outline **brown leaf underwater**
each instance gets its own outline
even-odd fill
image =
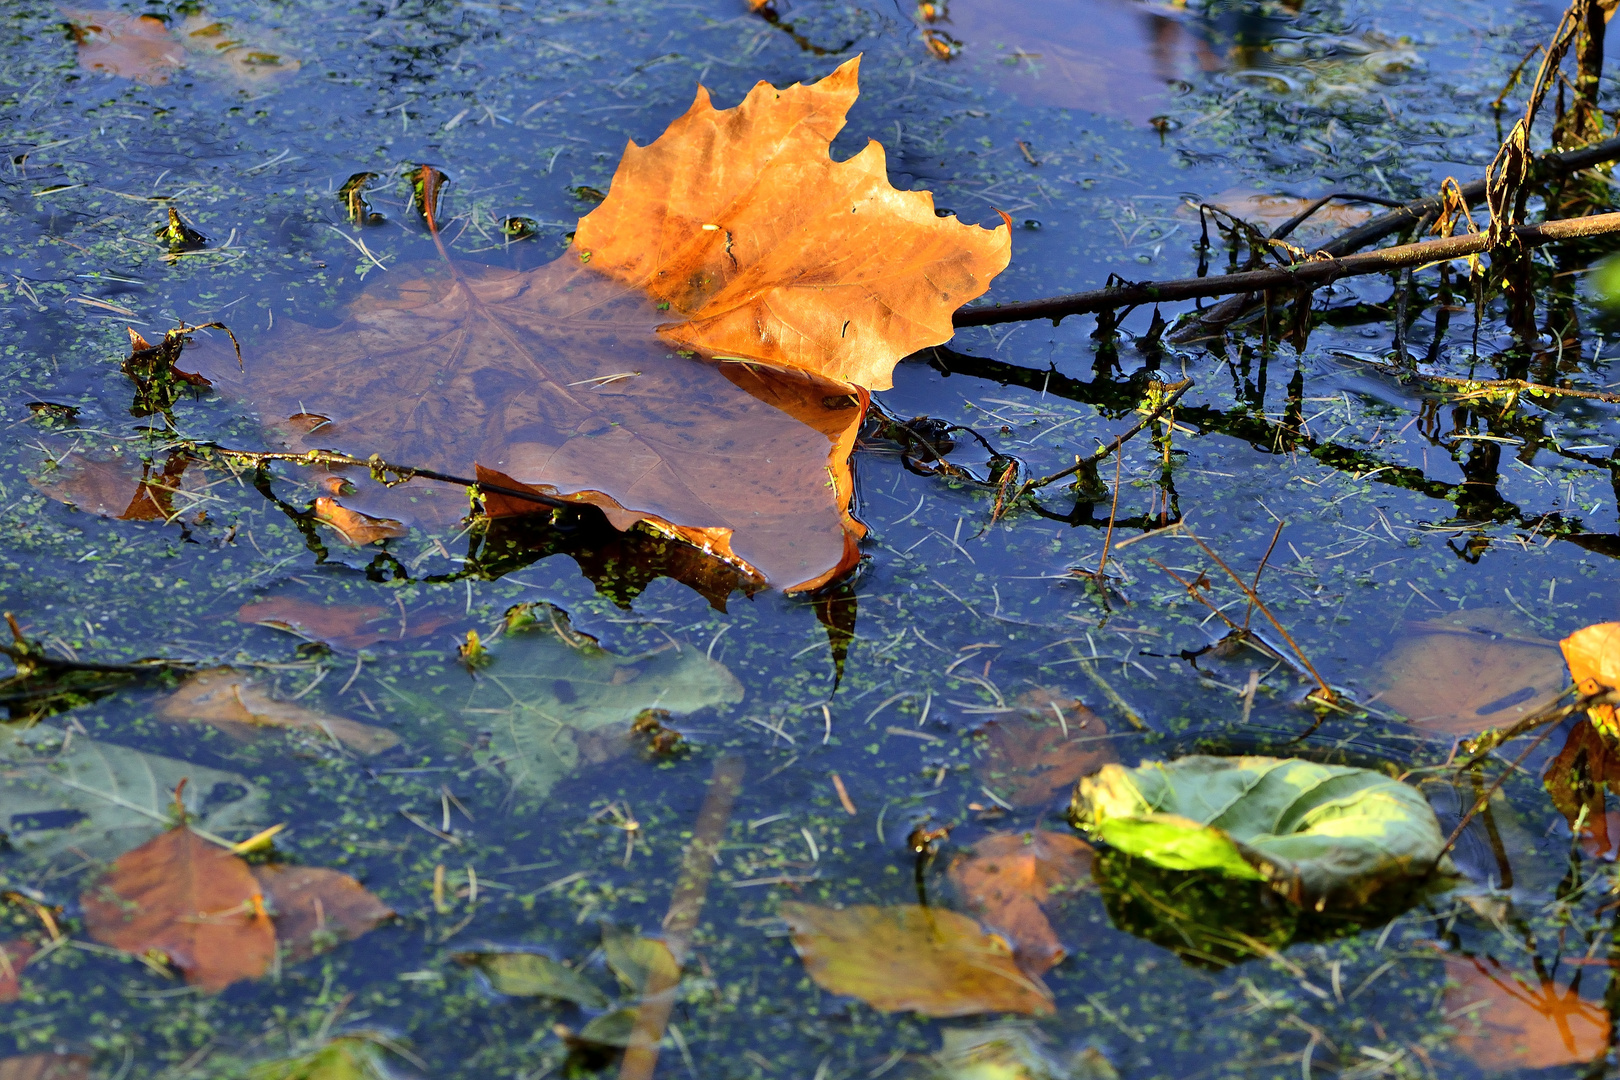
[[[1090,880],[1093,848],[1072,833],[1036,830],[990,834],[976,843],[969,854],[958,858],[950,865],[949,876],[964,904],[991,928],[1004,934],[1014,946],[1014,958],[1021,970],[1032,977],[1038,977],[1061,961],[1067,954],[1040,905],[1049,899],[1053,889],[1084,884]]]
[[[297,71],[301,63],[258,31],[240,28],[197,11],[188,15],[173,30],[161,20],[151,15],[133,15],[112,11],[63,8],[61,12],[76,48],[79,66],[85,70],[154,86],[165,85],[180,69],[191,68],[208,78],[247,87]]]
[[[338,741],[360,754],[373,755],[399,744],[399,736],[387,729],[320,713],[295,702],[277,700],[248,676],[228,668],[216,668],[194,673],[172,694],[158,703],[157,716],[176,723],[193,722],[207,723],[238,734],[250,735],[255,728],[278,727],[311,733]]]
[[[393,916],[395,912],[348,874],[322,867],[261,865],[251,868],[272,913],[278,942],[286,951],[289,959],[295,962],[309,957],[339,941],[357,938]]]
[[[91,1059],[88,1055],[42,1052],[38,1053],[0,1058],[0,1080],[89,1080]]]
[[[647,147],[629,146],[606,202],[581,221],[574,248],[553,263],[521,273],[454,261],[408,270],[397,266],[353,302],[344,323],[326,330],[281,322],[263,345],[247,347],[245,376],[228,353],[213,347],[207,377],[251,403],[272,424],[301,412],[331,419],[308,438],[355,455],[464,476],[597,506],[620,531],[637,523],[686,540],[782,588],[813,589],[856,565],[863,526],[848,512],[853,485],[849,459],[871,388],[887,388],[894,363],[916,349],[949,339],[953,309],[983,292],[1010,257],[1010,229],[987,230],[934,216],[931,195],[889,188],[876,143],[846,162],[832,162],[827,151],[857,93],[855,61],[820,82],[778,90],[760,82],[736,109],[714,110],[704,90],[665,135]],[[524,509],[518,500],[491,498],[496,514]]]
[[[1117,759],[1104,721],[1083,703],[1040,687],[1021,694],[1013,703],[1019,712],[997,718],[985,725],[988,749],[977,770],[989,788],[1017,807],[1042,805],[1060,792],[1067,794],[1078,779]]]
[[[172,501],[191,459],[183,453],[171,454],[159,470],[150,462],[137,464],[122,458],[98,458],[74,452],[65,456],[59,469],[31,479],[33,486],[54,500],[99,516],[128,521],[166,521],[176,514]]]
[[[1488,1071],[1531,1070],[1588,1063],[1603,1055],[1608,1047],[1609,1015],[1600,1003],[1584,1000],[1573,986],[1561,986],[1550,977],[1520,976],[1491,960],[1449,956],[1445,960],[1448,977],[1458,985],[1446,991],[1442,1006],[1450,1013],[1459,1013],[1453,1023],[1458,1029],[1455,1048]]]

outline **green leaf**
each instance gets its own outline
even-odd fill
[[[1118,1080],[1118,1073],[1097,1049],[1088,1047],[1060,1061],[1043,1045],[1038,1028],[1016,1020],[975,1028],[947,1028],[942,1031],[942,1050],[935,1056],[933,1075],[937,1080]]]
[[[649,981],[655,973],[659,975],[659,985],[670,986],[678,981],[680,968],[665,942],[643,937],[632,930],[604,925],[603,931],[604,958],[610,969],[638,996],[645,995]]]
[[[266,794],[241,775],[105,743],[44,725],[0,732],[0,823],[12,848],[46,860],[70,848],[107,861],[150,840],[173,824],[173,793],[182,780],[187,781],[182,796],[193,828],[216,835],[248,834],[265,824]]]
[[[336,1039],[314,1051],[297,1057],[265,1062],[253,1068],[249,1074],[252,1080],[389,1080],[394,1075],[387,1067],[382,1050],[373,1040],[362,1037],[344,1037]]]
[[[575,734],[619,727],[627,737],[636,715],[654,707],[676,715],[742,700],[744,690],[727,668],[690,648],[626,657],[613,654],[563,624],[554,629],[540,624],[518,633],[508,632],[490,650],[494,660],[482,672],[462,712],[465,718],[491,733],[487,749],[478,753],[481,761],[499,766],[520,796],[532,801],[545,797],[557,781],[576,769],[580,754]]]
[[[1373,770],[1319,764],[1295,758],[1188,756],[1173,762],[1148,762],[1132,770],[1113,763],[1079,783],[1070,812],[1076,825],[1111,847],[1173,870],[1211,870],[1237,878],[1263,878],[1295,903],[1316,906],[1361,906],[1383,887],[1425,879],[1438,860],[1449,871],[1449,860],[1440,860],[1444,842],[1435,814],[1419,791]]]
[[[486,951],[457,953],[454,957],[457,962],[478,967],[488,979],[492,989],[498,994],[521,997],[544,997],[573,1002],[586,1008],[605,1009],[610,1003],[605,993],[578,972],[544,955],[538,953]]]
[[[638,1013],[637,1007],[623,1007],[594,1018],[583,1027],[575,1037],[578,1041],[605,1047],[628,1048],[631,1044]]]

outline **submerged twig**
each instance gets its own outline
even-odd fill
[[[1118,451],[1124,443],[1158,420],[1175,405],[1184,394],[1196,383],[1189,377],[1179,382],[1160,387],[1167,395],[1154,408],[1132,427],[1086,458],[1077,460],[1074,465],[1042,478],[1026,481],[1018,490],[1011,501],[1015,501],[1027,493],[1077,473],[1102,461],[1110,454]]]
[[[1620,393],[1551,386],[1518,379],[1472,379],[1423,373],[1339,353],[1374,368],[1403,379],[1414,379],[1458,388],[1465,391],[1464,397],[1488,395],[1494,392],[1525,393],[1532,395],[1565,396],[1620,404]]]

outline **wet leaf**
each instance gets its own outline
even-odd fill
[[[277,940],[294,963],[327,950],[340,942],[358,938],[394,916],[394,911],[349,875],[327,868],[267,864],[252,867],[252,874],[258,882],[273,917]]]
[[[8,1003],[16,1001],[20,994],[20,975],[37,948],[33,943],[21,940],[0,943],[0,1003]]]
[[[781,912],[791,928],[793,943],[813,981],[831,993],[851,995],[882,1011],[912,1010],[927,1016],[946,1017],[995,1012],[1046,1014],[1053,1012],[1052,996],[1043,984],[1019,971],[1004,940],[987,934],[970,918],[947,910],[909,905],[890,907],[855,905],[840,910],[791,902],[782,904]]]
[[[852,489],[849,458],[867,399],[859,386],[884,387],[901,356],[951,337],[951,311],[982,292],[1009,258],[1009,235],[934,216],[931,195],[889,188],[880,146],[834,164],[827,151],[857,93],[853,61],[820,83],[778,91],[761,83],[737,109],[715,112],[705,94],[655,144],[629,148],[606,201],[580,223],[573,252],[535,271],[515,272],[457,263],[413,271],[398,266],[352,305],[346,322],[320,331],[283,322],[243,374],[223,355],[210,367],[212,378],[248,398],[268,421],[311,411],[329,419],[322,440],[347,451],[596,505],[621,531],[636,524],[679,537],[780,587],[810,589],[855,566],[863,527],[847,513]],[[485,504],[494,516],[536,507],[496,493]]]
[[[979,769],[987,784],[1013,806],[1037,806],[1045,803],[1061,790],[1067,792],[1079,778],[1116,759],[1109,739],[1101,738],[1108,731],[1103,721],[1081,702],[1039,688],[1022,694],[1014,702],[1021,712],[997,718],[986,726],[988,752]]]
[[[590,1020],[576,1033],[568,1034],[565,1039],[571,1047],[583,1046],[625,1049],[632,1045],[636,1023],[639,1017],[639,1010],[634,1007],[620,1007]]]
[[[278,701],[250,677],[228,668],[214,668],[191,675],[174,693],[157,704],[157,716],[173,722],[203,722],[244,735],[254,728],[275,727],[307,732],[335,740],[361,754],[372,755],[398,745],[400,737],[386,729],[316,712],[294,701]]]
[[[1432,808],[1416,789],[1370,770],[1267,757],[1220,757],[1193,755],[1171,762],[1148,762],[1132,770],[1113,763],[1078,784],[1071,812],[1077,826],[1109,846],[1172,870],[1212,870],[1239,879],[1265,880],[1297,905],[1358,907],[1387,887],[1394,891],[1428,877],[1445,844]]]
[[[1594,857],[1613,859],[1620,844],[1620,831],[1615,830],[1616,814],[1606,809],[1606,791],[1620,794],[1620,746],[1584,717],[1572,727],[1560,752],[1548,766],[1543,781],[1555,806],[1563,815],[1573,829],[1578,829],[1583,849]]]
[[[174,33],[189,55],[187,64],[205,75],[250,89],[287,76],[301,69],[300,60],[280,46],[271,35],[201,13],[189,14]]]
[[[339,1037],[315,1050],[292,1058],[260,1063],[249,1072],[250,1080],[391,1080],[396,1075],[387,1065],[385,1054],[376,1039],[362,1036]]]
[[[63,9],[62,14],[68,21],[72,37],[76,45],[79,66],[85,70],[119,77],[155,86],[164,84],[184,63],[184,47],[170,34],[163,21],[151,16],[137,16],[108,11]]]
[[[94,458],[75,452],[66,456],[60,469],[32,479],[32,485],[54,500],[100,516],[131,521],[164,521],[174,517],[173,498],[191,458],[183,454],[171,454],[159,471],[149,461],[138,465],[120,458]]]
[[[1559,642],[1578,692],[1585,696],[1601,691],[1620,689],[1620,622],[1610,622],[1585,627]],[[1620,735],[1620,724],[1616,720],[1616,705],[1598,705],[1588,710],[1588,715],[1594,725],[1612,735]]]
[[[1203,200],[1208,204],[1261,229],[1267,234],[1309,208],[1315,200],[1302,197],[1260,193],[1251,189],[1233,188]],[[1334,200],[1319,208],[1287,238],[1289,242],[1303,246],[1318,242],[1369,220],[1375,212],[1365,205]],[[1198,213],[1195,208],[1184,206],[1178,212],[1178,216],[1197,222]]]
[[[942,1049],[934,1056],[934,1080],[1117,1080],[1118,1074],[1104,1055],[1092,1047],[1060,1057],[1047,1048],[1038,1028],[1026,1022],[1000,1022],[979,1028],[947,1028],[942,1031]]]
[[[323,604],[291,596],[278,596],[240,606],[236,614],[238,621],[268,626],[347,649],[357,650],[382,641],[421,637],[447,625],[452,620],[446,616],[417,614],[403,620],[399,611],[375,605]]]
[[[616,728],[627,737],[633,722],[645,709],[658,708],[678,716],[709,706],[740,702],[744,690],[727,668],[692,649],[668,650],[637,657],[616,656],[559,622],[557,630],[545,624],[505,635],[489,648],[493,661],[481,671],[461,714],[489,736],[487,748],[477,751],[479,761],[499,768],[525,800],[542,799],[559,780],[577,767],[580,757],[577,735]]]
[[[606,1009],[610,1001],[603,991],[577,971],[543,954],[527,952],[491,951],[472,951],[455,954],[454,959],[459,963],[477,967],[488,979],[492,990],[498,994],[520,997],[543,997],[573,1002],[587,1008]]]
[[[1600,1004],[1583,1000],[1574,987],[1561,986],[1551,978],[1518,974],[1489,959],[1451,956],[1445,958],[1447,974],[1457,985],[1446,990],[1442,1005],[1448,1015],[1460,1013],[1453,1022],[1458,1031],[1454,1044],[1457,1050],[1489,1071],[1530,1070],[1588,1063],[1603,1055],[1608,1048],[1609,1014]]]
[[[37,1053],[25,1055],[0,1058],[0,1080],[88,1080],[90,1074],[91,1058],[85,1055],[45,1053]]]
[[[313,516],[316,521],[331,528],[344,542],[353,546],[361,546],[407,535],[409,530],[398,520],[375,517],[350,509],[329,496],[316,497],[313,509]]]
[[[679,980],[679,965],[665,943],[655,939],[643,937],[633,930],[619,927],[605,926],[603,932],[604,958],[609,967],[638,998],[645,993],[650,980],[656,977],[657,985],[672,985]]]
[[[970,856],[960,857],[950,866],[950,878],[967,909],[1014,944],[1014,958],[1024,972],[1033,977],[1043,974],[1067,955],[1040,906],[1054,890],[1080,885],[1090,878],[1092,848],[1072,834],[1038,830],[991,834],[974,845]]]
[[[189,817],[201,828],[218,835],[249,834],[264,825],[265,793],[242,775],[92,740],[42,724],[30,728],[0,733],[0,818],[11,847],[43,861],[70,850],[95,859],[111,859],[153,838],[170,826],[174,787],[186,779],[182,795]]]
[[[193,984],[217,992],[234,982],[263,975],[274,958],[277,937],[270,919],[258,904],[262,892],[246,861],[181,825],[118,857],[107,874],[80,896],[86,927],[95,940],[135,955],[161,954]]]
[[[1381,704],[1399,711],[1420,727],[1451,734],[1473,734],[1488,728],[1505,727],[1551,704],[1568,683],[1554,644],[1522,631],[1512,619],[1492,609],[1459,612],[1440,620],[1407,624],[1409,633],[1384,660],[1380,671]]]

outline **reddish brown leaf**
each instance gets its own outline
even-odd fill
[[[334,529],[344,542],[356,546],[362,546],[386,539],[404,537],[409,531],[400,521],[375,517],[347,508],[329,496],[322,496],[315,499],[314,510],[315,520]]]
[[[1592,1062],[1608,1049],[1609,1014],[1600,1004],[1582,999],[1576,990],[1530,973],[1519,975],[1491,960],[1446,957],[1447,975],[1458,984],[1446,991],[1443,1006],[1448,1013],[1463,1011],[1453,1022],[1457,1026],[1456,1049],[1490,1071],[1533,1070]]]
[[[20,994],[20,975],[37,948],[33,943],[21,940],[0,943],[0,1003],[16,1002]]]
[[[95,940],[135,955],[161,954],[193,984],[211,992],[221,990],[235,981],[258,977],[269,967],[275,953],[275,931],[260,902],[260,889],[246,861],[182,826],[168,831],[119,857],[105,876],[81,896],[86,926]]]
[[[1103,720],[1082,703],[1039,688],[1021,694],[1014,703],[1021,711],[995,719],[984,727],[988,738],[987,753],[978,770],[989,787],[1015,806],[1039,806],[1060,792],[1067,792],[1080,778],[1116,759],[1110,739],[1099,738],[1108,732]]]
[[[250,734],[255,727],[277,727],[310,732],[336,739],[361,754],[376,754],[397,745],[401,739],[391,731],[340,717],[321,714],[295,702],[277,700],[247,676],[228,668],[217,668],[194,673],[173,694],[159,702],[156,715],[173,722],[204,722],[240,734]]]
[[[246,604],[239,608],[236,616],[239,621],[264,625],[286,630],[348,649],[359,649],[383,640],[402,640],[429,634],[450,622],[449,617],[430,614],[406,618],[402,627],[400,612],[373,605],[348,605],[322,604],[295,597],[283,596]]]
[[[1560,645],[1572,676],[1581,695],[1589,695],[1602,691],[1620,689],[1620,622],[1610,622],[1585,627],[1561,641]],[[1616,705],[1599,705],[1587,710],[1591,721],[1610,735],[1620,735],[1620,725],[1616,719]]]
[[[1620,832],[1615,829],[1617,814],[1606,809],[1605,791],[1620,793],[1620,749],[1613,740],[1584,717],[1572,727],[1559,754],[1549,765],[1544,775],[1544,782],[1554,805],[1565,817],[1572,829],[1578,828],[1583,849],[1595,857],[1613,859],[1620,841]]]
[[[90,1073],[91,1058],[85,1055],[45,1053],[36,1053],[0,1059],[0,1080],[88,1080]]]
[[[278,940],[292,961],[302,960],[340,941],[359,937],[394,915],[393,910],[348,875],[328,868],[261,865],[251,870],[262,888],[272,913]]]
[[[1384,660],[1380,674],[1381,704],[1399,711],[1421,727],[1450,734],[1472,734],[1488,728],[1502,728],[1552,703],[1568,681],[1554,645],[1520,629],[1513,618],[1491,609],[1457,612],[1435,621],[1409,623],[1408,632]]]
[[[621,531],[636,523],[685,540],[782,587],[812,589],[855,565],[862,528],[848,513],[852,485],[848,459],[868,398],[843,378],[887,387],[892,366],[909,351],[951,336],[950,311],[985,288],[1009,257],[1010,235],[935,217],[930,195],[891,189],[876,145],[847,162],[833,163],[827,150],[857,92],[853,62],[818,84],[777,91],[761,83],[737,109],[716,113],[705,95],[653,146],[630,149],[608,199],[581,224],[575,252],[531,272],[510,272],[453,262],[410,275],[398,269],[352,304],[347,322],[323,331],[283,323],[243,376],[225,353],[209,366],[216,385],[231,386],[271,417],[313,413],[332,421],[318,430],[323,445],[465,477],[480,467],[486,480],[594,505]],[[496,496],[489,503],[497,515],[520,508]]]
[[[138,521],[167,520],[174,516],[173,497],[191,460],[185,454],[171,454],[160,472],[154,472],[150,463],[144,463],[138,468],[121,458],[98,459],[72,452],[65,458],[60,472],[32,480],[34,486],[53,499],[103,517]]]
[[[1026,975],[1039,976],[1062,960],[1067,955],[1041,908],[1053,888],[1077,884],[1089,878],[1093,848],[1072,834],[1040,830],[1030,833],[1013,832],[993,834],[975,844],[970,857],[959,857],[950,868],[950,877],[965,905],[991,928],[1003,934],[1013,943],[1015,960]]]
[[[85,70],[107,74],[152,85],[163,85],[183,64],[184,48],[169,32],[162,21],[152,16],[136,16],[114,12],[64,9],[62,13],[69,23],[77,49],[79,66]]]

